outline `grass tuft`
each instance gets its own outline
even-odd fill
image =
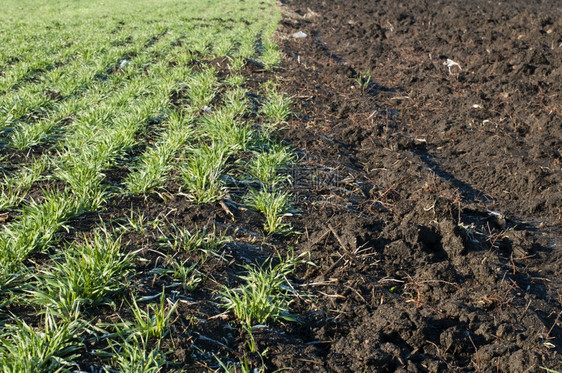
[[[246,197],[246,204],[264,215],[266,220],[264,227],[265,231],[269,233],[287,234],[291,232],[291,228],[290,224],[283,222],[283,218],[289,214],[290,209],[289,200],[290,196],[289,192],[283,191],[270,191],[265,188],[258,189],[260,190],[251,189]]]
[[[151,272],[159,275],[170,276],[173,280],[178,281],[184,291],[189,292],[193,292],[203,280],[200,272],[196,269],[198,264],[197,262],[189,266],[186,261],[180,263],[172,257],[166,257],[166,263],[165,268],[154,268]]]
[[[289,149],[281,144],[272,146],[267,152],[255,152],[254,157],[249,163],[247,167],[247,172],[249,177],[262,183],[263,186],[271,188],[276,187],[277,185],[290,180],[287,170],[287,166],[293,164],[295,159],[295,155],[289,151]]]
[[[189,197],[199,203],[208,203],[213,202],[221,198],[225,193],[225,187],[224,182],[221,178],[224,169],[230,152],[224,147],[212,144],[214,145],[202,145],[201,147],[192,149],[187,156],[185,162],[180,167],[183,184]]]
[[[234,312],[237,319],[243,324],[248,327],[270,321],[295,321],[295,317],[289,313],[289,307],[293,291],[288,285],[287,276],[294,272],[297,265],[305,262],[291,253],[284,259],[279,257],[280,262],[275,266],[270,258],[260,266],[246,265],[242,267],[247,271],[246,275],[240,277],[244,282],[240,287],[233,289],[224,286],[220,293],[223,307]]]
[[[61,259],[55,261],[51,267],[41,270],[36,276],[35,290],[30,291],[34,303],[43,307],[45,312],[55,315],[64,320],[74,320],[80,316],[80,307],[90,307],[104,303],[113,304],[111,297],[125,289],[132,265],[133,255],[121,253],[121,238],[114,239],[108,232],[94,232],[93,237],[85,239],[84,243],[72,245],[60,253]]]
[[[109,346],[112,352],[110,355],[112,364],[116,369],[111,371],[130,373],[155,373],[160,372],[166,363],[166,359],[164,355],[159,352],[158,348],[150,348],[145,339],[132,338],[119,343],[108,339]]]
[[[206,227],[200,230],[190,231],[184,227],[172,226],[171,231],[169,236],[164,236],[160,238],[160,246],[176,251],[193,252],[199,251],[207,255],[213,255],[218,256],[220,250],[226,243],[230,242],[230,238],[222,234],[218,234],[214,228],[212,232],[208,233]]]
[[[166,300],[164,287],[158,305],[150,304],[146,305],[146,310],[141,309],[133,296],[131,310],[133,314],[134,320],[132,328],[146,339],[153,338],[161,339],[167,335],[169,331],[170,320],[177,307],[178,303],[175,303],[168,307]]]
[[[270,90],[268,97],[263,104],[261,112],[267,125],[275,127],[275,126],[286,123],[286,121],[291,112],[290,108],[291,100],[284,95],[280,93],[275,90]]]
[[[81,348],[76,339],[81,327],[79,322],[63,323],[57,323],[52,316],[46,315],[44,319],[44,325],[42,330],[37,330],[24,321],[16,319],[14,323],[4,327],[0,340],[0,364],[3,372],[62,372],[75,365],[72,360],[79,356],[78,352]]]

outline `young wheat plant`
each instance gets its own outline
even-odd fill
[[[175,251],[194,252],[198,251],[208,255],[220,256],[219,251],[226,244],[232,240],[223,234],[217,234],[216,229],[211,232],[207,231],[206,227],[200,230],[189,231],[188,229],[174,225],[171,227],[169,236],[162,236],[159,241],[161,246]]]
[[[132,373],[155,373],[160,372],[166,363],[166,359],[164,355],[159,352],[158,347],[151,349],[148,345],[147,340],[141,337],[139,338],[130,338],[118,343],[108,339],[109,348],[111,349],[111,353],[102,355],[109,355],[113,366],[117,372]]]
[[[211,145],[203,145],[200,147],[192,149],[187,156],[185,161],[180,167],[183,184],[189,196],[198,203],[206,203],[213,202],[221,198],[225,192],[225,186],[221,176],[226,166],[227,160],[229,156],[229,149],[215,144]]]
[[[33,303],[40,305],[48,312],[64,320],[72,320],[80,316],[80,308],[91,307],[102,303],[113,304],[112,297],[125,289],[132,267],[133,255],[121,253],[121,239],[112,237],[108,231],[96,231],[92,238],[85,238],[83,243],[75,243],[61,252],[61,259],[54,262],[53,266],[41,270],[35,275],[36,279],[33,290],[29,290]]]
[[[177,302],[168,307],[166,301],[165,292],[163,288],[160,299],[160,303],[157,305],[150,304],[146,306],[146,311],[139,307],[135,298],[135,297],[132,298],[131,311],[134,317],[134,322],[130,327],[144,338],[155,338],[160,339],[166,336],[169,331],[170,320],[177,307],[178,303]]]
[[[4,328],[0,337],[0,364],[3,372],[60,372],[67,371],[68,367],[74,365],[73,360],[79,356],[78,351],[82,348],[77,339],[82,325],[78,322],[56,322],[54,317],[50,315],[45,315],[43,330],[37,330],[24,321],[16,319],[13,324],[9,324]]]
[[[249,177],[262,183],[264,187],[272,188],[291,179],[287,172],[287,167],[294,163],[295,155],[289,151],[289,149],[281,144],[276,145],[272,146],[270,150],[266,152],[258,151],[254,152],[254,156],[247,166],[247,172]]]
[[[281,93],[280,93],[275,89],[268,89],[266,93],[267,93],[268,97],[263,104],[261,111],[264,117],[267,127],[273,127],[285,123],[287,118],[291,112],[290,108],[291,100]]]
[[[294,321],[295,317],[291,315],[288,308],[291,302],[291,289],[287,284],[287,276],[293,273],[297,265],[306,262],[290,253],[285,259],[279,257],[280,262],[275,266],[270,258],[260,266],[246,265],[242,267],[247,271],[246,275],[240,277],[244,282],[239,288],[231,289],[225,285],[220,293],[223,307],[234,312],[237,319],[244,325],[248,327],[270,321]]]
[[[289,200],[290,196],[289,192],[283,191],[270,191],[265,188],[258,189],[260,190],[251,189],[246,197],[246,204],[264,215],[266,220],[264,226],[265,231],[269,233],[274,233],[285,234],[290,232],[291,228],[290,224],[283,222],[283,218],[288,215],[290,211]]]

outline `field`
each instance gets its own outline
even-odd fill
[[[392,372],[556,372],[562,370],[562,167],[562,10],[556,1],[495,3],[478,0],[465,4],[449,1],[349,1],[197,0],[119,0],[112,2],[77,0],[6,0],[0,18],[0,278],[0,366],[4,372],[103,371],[144,372]]]

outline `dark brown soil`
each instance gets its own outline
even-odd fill
[[[279,38],[287,57],[281,74],[286,91],[294,97],[296,115],[282,135],[303,151],[304,168],[299,176],[315,173],[320,182],[297,184],[303,213],[297,226],[304,232],[298,247],[310,251],[317,266],[306,274],[305,283],[314,300],[298,304],[308,320],[300,327],[300,343],[288,333],[279,341],[266,335],[272,370],[290,365],[296,371],[356,372],[425,371],[539,372],[541,368],[562,369],[562,273],[561,234],[562,211],[561,168],[562,131],[562,8],[557,1],[532,2],[376,1],[357,0],[307,1],[285,0],[284,19]],[[301,39],[291,37],[298,30],[309,36]],[[461,65],[447,68],[447,58]]]

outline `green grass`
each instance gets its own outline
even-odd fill
[[[164,133],[161,135],[158,143],[147,151],[143,153],[133,171],[129,174],[125,180],[126,189],[133,194],[140,194],[147,195],[156,190],[163,187],[167,179],[167,175],[172,169],[171,160],[175,155],[189,140],[193,132],[191,124],[192,120],[190,115],[176,112],[172,112],[168,120],[168,125]]]
[[[289,202],[290,196],[288,192],[284,191],[271,191],[265,188],[258,189],[260,190],[251,189],[246,197],[246,204],[252,208],[262,213],[265,218],[264,228],[267,233],[288,233],[292,230],[290,224],[284,222],[284,217],[289,216],[291,211]]]
[[[254,157],[249,163],[247,167],[247,173],[250,179],[258,181],[265,187],[269,188],[278,186],[280,184],[290,181],[287,168],[293,164],[295,160],[295,155],[286,147],[281,144],[275,144],[266,151],[258,151],[254,153]]]
[[[286,123],[286,120],[291,112],[290,108],[291,100],[282,93],[279,92],[275,84],[268,85],[265,92],[267,97],[262,106],[261,112],[264,117],[266,128],[274,127]]]
[[[176,226],[172,226],[167,230],[169,231],[159,238],[159,246],[169,249],[176,252],[200,252],[209,255],[220,256],[220,251],[231,239],[223,234],[218,234],[214,228],[212,232],[208,232],[206,228],[191,231],[185,228]]]
[[[112,237],[110,232],[94,232],[93,238],[85,238],[84,243],[75,243],[60,253],[61,258],[55,261],[52,266],[45,269],[39,269],[35,279],[34,290],[30,291],[33,303],[41,306],[47,313],[55,315],[64,320],[73,320],[79,318],[81,308],[92,307],[102,303],[109,304],[114,304],[113,297],[121,292],[126,288],[132,267],[133,255],[121,253],[121,239]]]
[[[212,101],[215,95],[215,87],[218,81],[215,70],[213,68],[209,68],[201,72],[197,73],[190,77],[187,84],[189,91],[189,97],[191,100],[194,107],[198,109],[202,109]]]
[[[5,175],[1,188],[0,197],[0,211],[19,206],[24,200],[33,184],[38,181],[41,175],[46,169],[46,160],[41,158],[34,161],[28,166],[22,168],[14,174],[10,175]]]
[[[243,208],[245,191],[233,190],[231,171],[235,170],[244,184],[262,187],[249,193],[248,204],[266,216],[266,232],[287,233],[290,194],[284,190],[289,183],[288,168],[295,160],[291,150],[269,138],[277,126],[285,123],[290,113],[290,100],[272,82],[256,87],[245,69],[248,59],[260,61],[270,71],[279,67],[282,55],[273,38],[280,16],[273,0],[193,0],[115,0],[111,5],[85,0],[5,0],[0,17],[0,147],[6,150],[1,171],[0,212],[5,219],[0,228],[0,311],[4,316],[8,308],[15,316],[6,317],[0,325],[0,365],[5,372],[52,372],[92,369],[116,372],[153,372],[174,368],[172,330],[179,317],[182,326],[201,321],[178,312],[193,293],[212,293],[207,284],[217,282],[202,266],[219,263],[226,268],[235,264],[228,243],[231,239],[210,225],[196,229],[185,229],[177,207],[170,207],[164,202],[176,199],[174,206],[185,204],[187,215],[200,204],[233,202]],[[291,296],[286,279],[297,260],[289,257],[275,265],[269,261],[260,267],[247,267],[241,288],[223,290],[225,305],[244,324],[293,319],[288,312]],[[115,209],[122,201],[131,201],[131,215],[114,216]],[[150,297],[138,297],[165,285],[158,303],[145,303]],[[218,66],[215,61],[226,61],[226,66]],[[143,211],[149,203],[159,204]]]
[[[109,357],[112,367],[109,371],[128,373],[155,373],[160,371],[166,363],[166,357],[156,348],[150,348],[144,338],[133,338],[118,342],[110,341],[109,346],[111,350]]]
[[[295,321],[295,317],[289,311],[289,306],[291,302],[291,297],[294,292],[289,286],[287,276],[293,273],[297,265],[306,262],[289,254],[286,259],[279,257],[279,263],[274,265],[272,260],[266,260],[261,266],[247,265],[243,267],[248,274],[239,277],[243,282],[240,287],[233,289],[225,286],[220,294],[223,307],[232,311],[238,320],[247,327],[271,321]]]
[[[160,298],[160,303],[156,305],[150,304],[146,306],[146,309],[142,309],[137,303],[134,296],[132,300],[131,309],[134,319],[131,328],[145,338],[156,338],[161,339],[167,335],[172,316],[177,308],[178,302],[168,306],[166,299],[164,288]]]
[[[231,150],[225,147],[213,143],[212,145],[204,145],[190,150],[187,155],[184,162],[180,166],[182,182],[188,197],[199,203],[210,203],[222,198],[226,191],[224,180],[221,177],[227,165],[227,161],[230,154]]]
[[[15,275],[22,270],[21,264],[31,252],[43,250],[57,240],[57,232],[64,228],[69,218],[78,214],[82,209],[81,201],[70,197],[69,193],[46,193],[42,203],[32,203],[24,208],[20,218],[6,225],[0,233],[0,282],[0,293],[6,288],[11,276]]]
[[[221,149],[225,154],[230,154],[239,151],[246,150],[252,138],[252,131],[249,125],[242,122],[237,118],[238,112],[235,110],[240,110],[235,107],[236,104],[231,104],[228,108],[220,109],[210,115],[204,116],[201,121],[201,137],[205,139],[210,138],[214,142],[214,146],[217,150]]]
[[[188,261],[180,262],[171,257],[166,257],[165,262],[165,266],[162,268],[155,268],[150,272],[162,276],[168,276],[176,282],[180,284],[182,289],[186,292],[193,292],[203,280],[203,277],[197,269],[198,263],[196,263],[189,265]]]
[[[24,321],[16,319],[13,324],[8,324],[2,331],[0,342],[0,364],[3,372],[61,372],[73,365],[73,360],[79,356],[80,345],[78,341],[81,326],[79,322],[63,323],[56,322],[52,316],[46,315],[41,330],[35,329]]]
[[[271,70],[280,66],[282,54],[279,49],[276,43],[269,39],[266,39],[263,45],[263,50],[260,57],[261,60],[267,70]]]

